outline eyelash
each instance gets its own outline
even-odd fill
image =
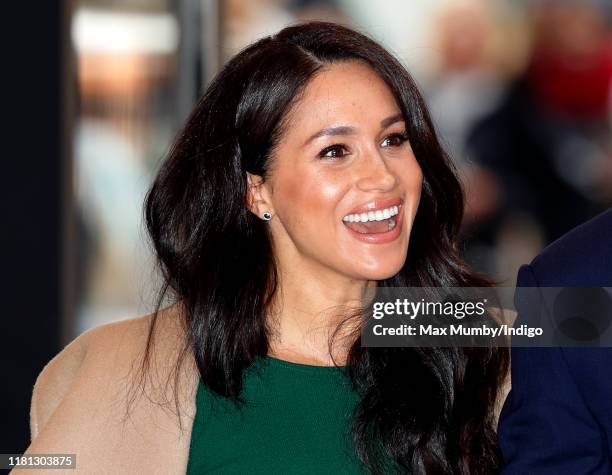
[[[322,159],[327,158],[334,159],[343,158],[342,156],[338,157],[326,157],[325,155],[329,152],[335,150],[339,148],[346,148],[345,144],[335,144],[325,148],[318,154],[318,158]],[[404,144],[408,139],[407,132],[401,133],[395,133],[391,134],[384,139],[387,140],[393,138],[399,138],[400,142],[394,146],[398,147]]]

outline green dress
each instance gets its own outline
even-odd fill
[[[365,474],[369,473],[356,457],[350,434],[350,421],[352,413],[358,402],[358,397],[352,389],[344,367],[305,365],[267,356],[257,358],[254,364],[245,372],[243,397],[247,402],[240,411],[230,402],[212,393],[200,380],[196,397],[196,415],[193,426],[187,470],[187,475],[202,474],[305,474]]]

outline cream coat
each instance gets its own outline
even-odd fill
[[[136,388],[136,398],[128,420],[122,421],[130,388],[130,376],[135,374],[133,364],[143,353],[152,316],[148,315],[95,327],[78,336],[47,364],[38,376],[33,390],[30,414],[31,443],[25,454],[76,453],[76,470],[35,470],[34,473],[141,474],[182,474],[186,472],[198,377],[192,358],[188,354],[180,374],[178,387],[183,431],[180,427],[174,404],[172,368],[181,347],[183,332],[179,323],[178,312],[172,307],[162,311],[158,317],[151,363],[153,378],[147,380],[145,397],[141,388]],[[32,469],[12,470],[12,474],[32,474]],[[169,375],[171,385],[164,385]]]
[[[151,364],[153,379],[148,379],[144,397],[141,388],[137,388],[135,401],[127,421],[122,421],[134,371],[133,363],[140,360],[144,350],[152,314],[96,327],[78,336],[47,364],[38,376],[33,390],[30,414],[31,443],[25,454],[76,453],[76,469],[64,470],[12,470],[12,474],[48,473],[53,475],[82,473],[93,474],[186,474],[198,378],[198,373],[192,356],[188,353],[179,373],[178,390],[182,427],[181,431],[174,403],[174,376],[172,371],[182,345],[184,334],[176,307],[170,307],[161,311],[157,322]],[[509,390],[509,381],[504,387],[498,403],[497,415]],[[164,384],[168,377],[171,384]]]

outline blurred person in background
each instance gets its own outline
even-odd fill
[[[435,24],[435,42],[436,62],[432,79],[427,83],[425,92],[438,133],[454,159],[460,164],[465,158],[467,135],[474,123],[490,112],[496,105],[502,90],[502,79],[492,57],[493,32],[495,28],[491,4],[482,0],[462,0],[452,2],[442,9]]]
[[[255,1],[233,0],[227,0],[224,5],[225,11],[225,57],[229,57],[237,53],[246,45],[265,35],[271,34],[289,24],[304,21],[312,21],[321,20],[344,24],[350,23],[349,19],[344,13],[338,0],[259,0]]]
[[[496,249],[497,261],[492,267],[496,276],[507,282],[522,263],[534,256],[542,245],[553,240],[610,205],[612,198],[612,161],[610,138],[610,114],[612,74],[612,48],[607,4],[603,2],[570,0],[543,0],[531,4],[530,11],[533,40],[531,56],[525,71],[512,85],[497,108],[474,126],[467,140],[468,153],[494,180],[493,188],[498,190],[494,213],[475,217],[475,226],[467,232],[468,249]],[[478,268],[481,257],[476,253],[469,258]]]
[[[433,76],[426,86],[427,100],[432,112],[432,117],[445,147],[454,161],[466,186],[466,209],[462,227],[469,229],[473,225],[477,226],[493,215],[499,205],[499,185],[491,171],[475,165],[468,155],[467,147],[468,135],[475,123],[491,112],[499,102],[505,78],[504,71],[495,59],[494,33],[498,27],[491,3],[483,0],[458,0],[445,3],[441,7],[434,30],[436,59]],[[480,272],[495,274],[493,250],[478,262]],[[467,248],[468,259],[473,253],[473,249]]]

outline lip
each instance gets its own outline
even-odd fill
[[[402,231],[404,214],[403,211],[403,200],[394,199],[393,204],[385,204],[382,208],[383,209],[390,206],[399,205],[399,211],[396,217],[396,226],[391,230],[381,233],[374,233],[370,234],[364,233],[360,233],[351,229],[343,221],[344,228],[356,239],[363,242],[373,244],[382,244],[391,242],[397,239],[400,235]],[[379,207],[375,208],[369,208],[368,211],[376,210],[377,209],[382,209]],[[362,213],[367,211],[362,207]]]
[[[355,208],[344,215],[345,216],[352,214],[357,214],[366,213],[372,211],[380,210],[394,206],[401,206],[403,203],[403,199],[399,197],[380,200],[376,200],[365,204]]]

